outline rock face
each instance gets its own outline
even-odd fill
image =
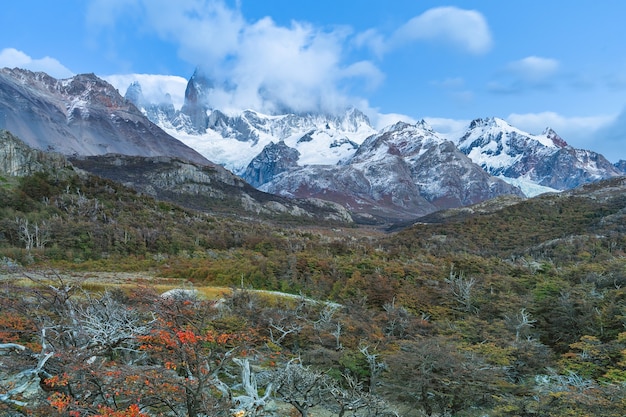
[[[241,214],[273,216],[287,216],[323,222],[352,223],[352,217],[346,209],[337,204],[304,199],[294,200],[272,195],[259,191],[229,171],[218,165],[198,165],[177,158],[165,157],[142,157],[119,155],[104,155],[106,156],[70,157],[70,162],[76,167],[96,175],[113,180],[157,199],[170,201],[185,207],[212,213]]]
[[[185,101],[180,113],[181,113],[177,120],[172,119],[173,125],[191,134],[202,134],[206,132],[209,120],[207,113],[210,109],[208,104],[208,100],[213,84],[210,79],[203,75],[201,71],[197,69],[189,80],[185,93]]]
[[[144,97],[141,85],[136,81],[129,86],[125,95],[124,98],[132,103],[151,121],[155,120],[157,125],[161,121],[165,121],[173,119],[176,115],[176,111],[169,94],[165,94],[162,101],[158,103],[152,103],[146,100]]]
[[[116,89],[93,74],[84,74],[63,80],[57,80],[43,73],[34,73],[27,70],[0,68],[0,129],[9,130],[31,147],[42,150],[58,152],[65,155],[99,155],[111,153],[146,156],[172,156],[203,164],[208,163],[207,159],[194,150],[167,134],[143,115],[132,103],[120,96]]]
[[[576,149],[570,146],[551,129],[547,129],[540,135],[532,135],[515,128],[499,118],[473,120],[465,134],[460,138],[458,145],[461,150],[490,174],[512,179],[521,179],[557,190],[566,190],[587,183],[621,175],[618,169],[601,155],[591,151]]]
[[[351,215],[344,207],[334,203],[312,199],[304,200],[294,200],[272,195],[259,191],[229,171],[220,166],[212,164],[199,165],[182,159],[163,156],[157,157],[144,157],[108,154],[101,156],[80,156],[66,157],[57,153],[51,153],[33,149],[7,131],[0,131],[0,176],[24,176],[39,172],[45,172],[66,177],[86,172],[115,181],[160,200],[170,201],[181,206],[205,212],[246,215],[263,215],[267,217],[289,217],[307,221],[340,223],[344,224],[353,222]]]
[[[297,150],[289,147],[282,141],[277,144],[271,143],[265,147],[261,153],[251,161],[242,177],[254,187],[258,187],[272,180],[282,173],[297,167],[300,154]]]
[[[626,160],[619,160],[615,165],[616,168],[625,175],[626,175]]]
[[[61,169],[71,166],[61,154],[48,153],[31,148],[7,131],[0,131],[0,174],[10,176],[26,176],[34,173],[52,169]]]
[[[438,136],[424,121],[414,125],[399,123],[389,127],[365,140],[351,159],[342,164],[333,166],[310,166],[293,169],[260,187],[269,192],[289,196],[322,198],[343,204],[355,213],[395,221],[418,217],[440,209],[472,204],[504,194],[521,196],[520,190],[488,174],[457,149],[453,143]]]

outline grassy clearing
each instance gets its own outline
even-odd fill
[[[195,289],[205,299],[219,299],[233,291],[227,287],[215,287],[209,286],[197,287],[185,281],[179,279],[157,278],[148,273],[114,273],[92,272],[83,273],[31,272],[19,272],[17,273],[0,273],[0,282],[7,282],[24,287],[33,287],[45,285],[51,285],[58,286],[60,282],[79,286],[84,290],[91,293],[100,293],[107,290],[120,289],[127,291],[142,287],[150,288],[161,294],[174,288]]]
[[[81,289],[89,293],[102,293],[108,290],[119,289],[129,292],[142,287],[152,289],[161,294],[173,289],[194,289],[199,293],[200,297],[209,300],[217,300],[233,293],[233,288],[220,286],[196,286],[185,280],[170,278],[155,277],[150,273],[116,273],[94,272],[20,272],[18,273],[0,273],[0,283],[7,282],[24,287],[32,287],[50,285],[57,286],[61,283],[80,286]],[[300,296],[270,291],[256,290],[250,290],[268,305],[297,305]]]

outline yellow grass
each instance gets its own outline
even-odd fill
[[[67,284],[79,285],[84,291],[95,293],[117,288],[129,291],[139,287],[151,288],[161,294],[174,288],[191,289],[198,291],[202,298],[211,299],[219,299],[232,292],[231,288],[206,286],[196,287],[189,283],[178,279],[156,278],[147,273],[127,274],[97,272],[93,273],[46,273],[27,273],[0,274],[0,282],[10,282],[15,285],[30,287],[49,285],[58,286],[61,280]]]

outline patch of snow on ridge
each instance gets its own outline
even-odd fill
[[[208,127],[205,134],[192,133],[175,127],[165,119],[159,121],[159,126],[169,134],[197,151],[212,162],[223,166],[238,175],[242,175],[253,158],[257,156],[268,144],[284,141],[286,145],[299,151],[301,156],[298,165],[334,165],[347,160],[356,152],[358,145],[375,132],[373,128],[349,113],[343,118],[320,115],[267,115],[251,110],[246,110],[238,115],[229,116],[217,111],[215,113],[222,116],[224,122]]]
[[[263,148],[270,141],[264,142],[260,141],[256,143],[248,142],[242,142],[233,138],[224,138],[214,131],[208,130],[204,135],[198,135],[190,134],[171,128],[162,127],[166,133],[174,137],[198,152],[213,163],[224,166],[225,168],[238,175],[244,172],[249,163]]]
[[[498,144],[495,141],[491,141],[487,146],[480,148],[472,148],[467,156],[475,163],[483,167],[488,167],[495,170],[512,166],[522,158],[524,154],[520,154],[513,156],[503,152],[501,153],[496,153]]]
[[[510,184],[519,188],[523,192],[525,196],[531,198],[542,194],[559,192],[561,191],[553,188],[540,185],[533,181],[524,177],[513,178],[502,176],[501,175],[497,177]]]

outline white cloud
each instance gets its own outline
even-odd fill
[[[373,51],[378,57],[382,57],[388,48],[386,40],[384,36],[375,29],[369,29],[365,31],[357,34],[356,34],[353,40],[354,45],[359,48],[366,47]]]
[[[530,84],[536,84],[544,82],[549,79],[558,72],[559,66],[559,62],[554,59],[534,56],[530,56],[520,60],[512,62],[507,67],[509,72],[523,81]]]
[[[514,94],[521,93],[528,90],[544,90],[552,88],[554,84],[556,76],[559,72],[560,65],[559,61],[554,59],[534,56],[529,56],[522,59],[511,62],[499,71],[495,79],[490,81],[487,85],[487,89],[492,93],[505,94]]]
[[[471,121],[463,119],[455,119],[435,117],[425,117],[424,120],[437,132],[443,137],[449,140],[456,142],[466,131]]]
[[[215,89],[211,94],[211,105],[227,111],[252,107],[267,114],[286,108],[297,111],[338,110],[361,99],[352,96],[350,87],[356,84],[373,88],[381,82],[383,75],[371,61],[344,62],[345,48],[352,33],[346,28],[322,30],[309,24],[294,21],[288,26],[280,26],[267,17],[254,22],[246,21],[238,8],[231,8],[222,0],[182,0],[175,2],[168,0],[94,0],[90,9],[90,23],[98,30],[114,30],[118,19],[128,18],[128,13],[133,12],[139,30],[155,34],[164,40],[175,43],[182,59],[194,65],[199,65],[215,84]]]
[[[474,10],[466,10],[454,7],[439,7],[430,9],[420,15],[413,18],[396,30],[389,41],[388,47],[394,48],[415,41],[429,41],[446,43],[472,54],[483,54],[490,50],[493,42],[487,22],[482,14]]]
[[[0,68],[3,67],[15,68],[16,67],[36,72],[44,72],[53,77],[61,79],[70,77],[74,75],[69,69],[64,66],[57,60],[48,56],[38,59],[34,59],[25,53],[13,48],[5,48],[0,53]]]
[[[511,114],[505,119],[510,123],[515,126],[530,133],[536,134],[540,133],[549,127],[555,130],[567,141],[565,134],[559,132],[571,132],[578,131],[585,134],[590,133],[606,125],[615,119],[616,115],[583,116],[579,117],[567,117],[554,112],[548,112],[520,114],[516,113]]]
[[[180,76],[141,74],[119,74],[113,75],[100,76],[105,80],[114,86],[119,92],[123,96],[130,84],[136,81],[141,85],[143,94],[147,101],[153,103],[158,103],[162,102],[167,93],[170,95],[174,107],[179,110],[182,106],[184,102],[184,94],[188,80]]]

